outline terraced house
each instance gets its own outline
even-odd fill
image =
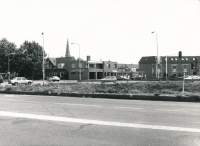
[[[200,56],[182,56],[182,58],[180,58],[177,56],[167,56],[167,59],[166,56],[160,56],[160,58],[159,59],[155,56],[145,56],[147,57],[142,57],[139,62],[139,69],[140,71],[144,71],[148,79],[158,78],[158,73],[160,78],[165,78],[166,76],[166,69],[167,71],[167,77],[174,76],[183,76],[183,75],[185,71],[185,75],[200,75]],[[157,66],[158,59],[159,60],[159,63],[158,68]],[[166,65],[167,62],[167,67]]]

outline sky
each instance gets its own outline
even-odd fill
[[[43,47],[43,40],[42,31],[44,34],[44,49],[50,57],[58,57],[65,56],[67,38],[69,42],[70,54],[76,58],[79,57],[79,44],[80,46],[80,57],[86,61],[86,56],[90,56],[91,60],[98,61],[117,61],[118,63],[137,64],[142,56],[157,56],[157,48],[158,50],[158,56],[178,56],[178,52],[181,51],[183,56],[200,56],[200,0],[0,0],[0,39],[5,38],[9,41],[15,43],[19,47],[25,40],[38,42]],[[154,31],[157,33],[150,33]],[[78,45],[70,43],[77,43]]]

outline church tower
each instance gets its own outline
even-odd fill
[[[65,57],[70,57],[70,52],[69,48],[68,39],[67,40],[66,52]]]

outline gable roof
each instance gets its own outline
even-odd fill
[[[49,59],[50,62],[55,66],[56,66],[56,58],[46,58]]]

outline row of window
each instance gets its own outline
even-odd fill
[[[171,58],[171,61],[176,60],[177,62],[177,58]],[[181,58],[181,60],[188,60],[188,58]],[[195,58],[192,58],[192,60],[195,60]],[[166,61],[166,58],[165,59]]]
[[[181,64],[181,69],[189,69],[189,64]],[[178,69],[178,64],[171,64],[171,69]],[[152,64],[152,70],[154,70],[155,66],[156,65]],[[192,70],[194,68],[194,64],[192,64],[191,66]],[[164,69],[166,66],[167,65],[163,65]],[[158,66],[158,68],[161,68],[161,66]]]
[[[103,64],[86,64],[86,68],[92,68],[103,69]],[[83,63],[78,63],[78,68],[83,68]],[[71,68],[76,68],[76,64],[74,63],[72,63],[71,66]],[[107,66],[106,64],[107,68],[111,68],[111,64],[107,64]],[[114,64],[114,68],[117,68],[117,64]]]

